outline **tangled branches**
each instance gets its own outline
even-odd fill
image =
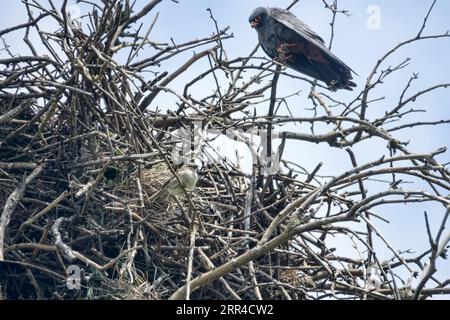
[[[81,1],[89,14],[76,19],[68,13],[66,0],[59,9],[49,0],[49,8],[36,2],[23,1],[28,17],[26,23],[0,31],[0,36],[22,33],[30,54],[15,56],[5,46],[0,63],[0,253],[1,268],[0,291],[6,298],[185,299],[300,299],[352,298],[365,299],[421,299],[430,296],[450,293],[449,280],[435,277],[437,260],[444,258],[450,237],[445,231],[449,210],[450,172],[437,158],[446,148],[416,154],[394,135],[398,131],[419,126],[447,124],[449,120],[407,123],[392,128],[388,125],[414,111],[405,111],[415,100],[450,84],[443,83],[407,96],[413,76],[403,91],[398,104],[388,109],[383,117],[371,120],[367,115],[371,92],[409,61],[380,71],[384,61],[400,47],[425,39],[448,38],[448,33],[431,36],[423,35],[432,7],[417,35],[393,49],[377,62],[362,91],[349,103],[334,100],[323,87],[308,79],[294,75],[272,61],[255,56],[257,48],[248,57],[228,58],[225,41],[233,41],[228,27],[221,30],[210,9],[209,14],[216,28],[212,35],[183,43],[160,43],[150,40],[159,15],[154,9],[163,0],[153,0],[138,11],[127,1],[114,0],[95,4]],[[385,221],[383,207],[392,204],[431,202],[442,205],[442,218],[438,232],[433,234],[427,213],[425,227],[429,240],[429,249],[416,255],[397,251],[377,224]],[[327,177],[320,176],[321,162],[310,172],[282,157],[287,141],[301,141],[346,149],[352,169]],[[283,76],[312,83],[309,99],[317,116],[311,117],[280,116],[277,111],[288,101],[277,94],[278,81]],[[200,164],[198,185],[194,192],[175,197],[163,192],[166,181],[177,177],[177,169],[183,162]],[[227,135],[250,150],[253,165],[250,173],[212,147],[216,138]],[[361,165],[353,147],[372,138],[384,140],[389,152]],[[156,102],[164,94],[173,98],[177,104],[166,113],[158,110]],[[214,93],[200,97],[191,90],[206,83],[215,85]],[[354,248],[353,254],[341,254],[334,250],[336,238],[344,239],[345,246]],[[280,130],[287,124],[311,124],[311,132]],[[194,76],[188,72],[201,60],[210,66]],[[268,114],[262,115],[248,111],[252,106],[268,104]],[[346,11],[324,1],[333,18]],[[40,27],[45,20],[58,25],[51,33]],[[143,33],[142,17],[151,17],[149,28]],[[31,35],[37,36],[45,49],[36,48]],[[380,244],[392,257],[381,260]],[[181,78],[185,84],[181,90],[171,84]],[[320,134],[315,132],[326,127],[333,129]],[[174,61],[184,61],[174,69]]]

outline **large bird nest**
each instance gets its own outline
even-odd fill
[[[223,210],[207,200],[205,196],[211,192],[211,187],[204,187],[201,180],[198,187],[189,197],[173,197],[163,192],[160,197],[148,202],[149,198],[161,189],[166,182],[174,177],[171,171],[158,152],[143,154],[124,155],[132,146],[124,140],[118,141],[110,137],[112,129],[100,130],[112,125],[106,122],[94,124],[96,131],[84,130],[74,137],[70,133],[74,129],[69,122],[63,121],[71,106],[62,102],[47,126],[41,126],[40,120],[34,125],[29,124],[29,119],[37,114],[17,114],[13,121],[1,127],[0,134],[1,145],[0,200],[4,212],[11,212],[5,235],[4,244],[5,261],[2,265],[3,291],[6,298],[167,298],[171,292],[169,288],[183,282],[190,245],[189,236],[195,220],[192,205],[195,201],[196,211],[202,213],[202,225],[206,238],[196,243],[207,252],[213,247],[226,245],[215,238],[224,232],[214,225],[216,210]],[[71,264],[80,267],[82,290],[70,290],[64,285],[67,276],[65,271]],[[20,96],[14,96],[8,101],[4,99],[1,108],[11,110]],[[25,124],[29,126],[15,138],[7,139]],[[206,166],[199,175],[207,173]]]

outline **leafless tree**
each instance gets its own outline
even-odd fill
[[[409,89],[417,74],[409,79],[396,105],[387,107],[384,117],[371,119],[367,114],[373,90],[409,62],[387,67],[388,58],[400,48],[426,39],[450,38],[449,33],[424,35],[435,0],[413,37],[397,45],[376,62],[363,88],[352,101],[336,101],[332,93],[317,83],[293,73],[271,60],[255,56],[257,47],[247,57],[228,57],[226,44],[234,39],[228,28],[221,30],[211,10],[209,14],[214,27],[214,34],[183,43],[151,41],[158,16],[155,9],[163,0],[153,0],[137,11],[128,0],[78,1],[91,10],[80,18],[70,17],[67,0],[59,8],[52,2],[22,0],[29,21],[0,31],[0,36],[22,35],[29,52],[14,56],[5,40],[0,61],[0,259],[1,263],[0,293],[6,298],[191,299],[423,299],[450,293],[450,274],[436,276],[438,260],[446,258],[450,234],[445,228],[450,211],[450,172],[435,158],[447,149],[415,153],[395,133],[427,125],[447,125],[449,120],[403,122],[406,114],[416,114],[411,104],[422,96],[450,86],[446,82],[409,94]],[[438,232],[433,232],[426,212],[423,230],[429,237],[429,249],[415,253],[398,251],[383,233],[383,207],[392,204],[409,204],[431,202],[443,205]],[[353,169],[326,177],[320,175],[321,163],[310,172],[282,157],[287,140],[345,148]],[[183,157],[202,161],[197,189],[180,197],[151,197],[176,175],[178,163],[173,155],[184,143],[192,147]],[[280,76],[311,83],[310,93],[294,98],[314,108],[314,117],[288,117],[276,115],[279,107],[290,102],[276,93]],[[216,136],[226,134],[249,148],[253,158],[252,174],[245,173],[240,166],[210,146]],[[353,147],[372,138],[386,141],[386,151],[367,163],[360,163]],[[200,59],[210,66],[197,75],[189,76],[182,91],[170,86],[175,79],[183,79]],[[334,37],[334,20],[348,11],[339,9],[337,0],[322,0],[332,16],[330,47]],[[169,112],[160,112],[154,102],[164,92],[178,101]],[[354,249],[355,254],[337,255],[332,245],[337,236]],[[214,93],[203,96],[192,94],[192,88],[207,82],[217,85]],[[285,124],[310,124],[311,132],[282,131]],[[253,105],[268,104],[268,114],[262,117],[252,112]],[[375,241],[391,253],[392,259],[380,260]],[[41,26],[46,20],[58,26],[51,33]],[[32,35],[37,35],[46,52],[37,48]],[[174,69],[175,61],[195,51]],[[153,21],[145,31],[142,18]],[[373,188],[372,180],[384,181]],[[274,139],[282,140],[277,148],[273,143]]]

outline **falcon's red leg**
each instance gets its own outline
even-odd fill
[[[288,60],[294,56],[290,54],[288,54],[290,50],[288,49],[296,46],[297,45],[293,43],[291,44],[287,43],[283,43],[277,48],[278,56],[274,59],[277,61],[281,63],[282,63]]]

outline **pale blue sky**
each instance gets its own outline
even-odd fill
[[[424,16],[432,1],[390,0],[339,0],[340,9],[347,9],[352,14],[349,18],[339,14],[336,24],[336,33],[332,51],[360,75],[354,79],[360,90],[378,58],[398,43],[416,35],[422,23]],[[157,10],[161,15],[150,37],[154,41],[166,42],[171,38],[178,43],[210,35],[215,30],[206,8],[211,8],[221,28],[229,25],[235,38],[224,41],[229,59],[247,55],[257,44],[256,32],[248,26],[248,15],[256,6],[269,6],[286,7],[292,1],[224,0],[180,0],[180,5],[166,0],[147,18],[147,23],[151,22]],[[420,73],[420,79],[414,82],[409,92],[413,93],[440,83],[450,82],[450,39],[422,41],[405,47],[390,57],[383,66],[396,65],[408,57],[412,59],[409,66],[389,77],[384,84],[372,93],[372,98],[385,97],[385,99],[372,105],[367,112],[370,119],[382,114],[398,102],[399,95],[412,73]],[[436,225],[445,211],[441,206],[426,204],[422,205],[385,207],[377,212],[393,221],[389,225],[377,223],[396,248],[403,250],[411,248],[424,251],[428,246],[424,226],[423,211],[427,209]],[[331,149],[325,145],[313,145],[291,140],[286,146],[285,157],[311,170],[320,162],[325,162],[320,174],[335,174],[343,172],[352,167],[344,150]],[[438,127],[422,127],[394,133],[395,137],[405,141],[412,140],[408,148],[413,152],[428,152],[444,146],[450,146],[449,124]],[[427,110],[426,114],[415,115],[402,119],[403,124],[418,118],[422,121],[450,119],[450,90],[440,89],[417,100],[412,106]],[[301,0],[292,11],[328,42],[330,35],[330,13],[319,0]],[[313,116],[311,112],[304,109],[310,107],[310,102],[306,99],[309,86],[303,82],[281,77],[279,89],[280,95],[287,95],[302,89],[300,96],[289,99],[291,110],[296,116]],[[442,33],[450,29],[450,0],[439,0],[433,12],[424,34]],[[360,163],[372,161],[386,152],[386,141],[375,140],[353,147]],[[26,17],[20,0],[8,1],[8,10],[0,11],[0,29],[23,22]],[[367,8],[372,5],[379,6],[381,14],[381,29],[375,30],[367,28]],[[206,61],[195,64],[189,72],[172,83],[169,87],[181,91],[186,78],[199,74],[208,67]],[[203,98],[215,88],[210,82],[203,82],[201,86],[193,88],[192,94]],[[162,108],[176,108],[172,97],[163,94],[154,102]],[[6,37],[12,51],[17,53],[25,49],[16,33],[14,37]],[[168,65],[164,65],[163,69],[175,69],[193,53],[187,52]],[[338,99],[351,100],[357,93],[339,92],[332,95]],[[307,126],[286,126],[285,130],[299,131],[307,130]],[[450,270],[448,261],[439,260],[439,266]],[[450,161],[448,153],[439,159],[444,163]],[[257,111],[264,115],[267,106],[261,105]],[[137,8],[142,6],[149,1],[137,0]],[[144,51],[139,56],[143,58],[151,53]],[[261,50],[257,55],[265,56]],[[48,25],[48,30],[54,26]],[[280,112],[286,114],[286,109]]]

